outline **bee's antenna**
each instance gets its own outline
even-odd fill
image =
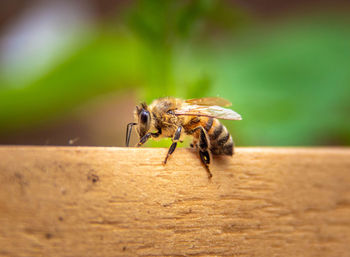
[[[132,127],[135,125],[137,125],[137,123],[132,123],[134,122],[130,123],[127,125],[126,136],[126,147],[130,146],[129,145],[130,138],[132,130]]]
[[[144,101],[143,103],[142,101],[141,106],[143,109],[147,109],[147,105]]]

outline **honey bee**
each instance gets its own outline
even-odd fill
[[[135,122],[127,124],[126,139],[126,146],[129,146],[130,137],[133,125],[137,125],[137,132],[139,136],[139,142],[136,146],[140,146],[151,138],[160,138],[165,137],[172,138],[172,143],[170,147],[163,163],[166,164],[168,159],[174,152],[179,141],[182,142],[183,136],[188,135],[193,137],[192,147],[198,150],[199,156],[208,173],[208,178],[212,177],[209,167],[211,159],[211,154],[216,155],[227,155],[232,156],[234,152],[234,143],[230,134],[226,128],[218,119],[235,120],[242,120],[241,116],[237,113],[230,109],[224,108],[231,105],[230,101],[217,97],[211,97],[185,100],[171,97],[165,97],[153,101],[148,107],[146,103],[141,103],[136,109],[134,113]]]

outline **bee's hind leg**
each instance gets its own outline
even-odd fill
[[[203,129],[205,128],[201,127],[199,139],[199,154],[202,162],[205,166],[208,174],[208,178],[210,178],[212,177],[212,173],[211,173],[209,168],[210,160],[210,155],[208,150],[209,146],[208,137],[207,132]]]
[[[212,174],[209,168],[210,160],[210,156],[208,151],[207,150],[205,151],[201,151],[200,149],[199,154],[202,162],[205,166],[206,170],[208,174],[208,176],[209,180],[212,176]]]
[[[177,145],[178,140],[179,141],[181,134],[182,128],[183,127],[179,126],[176,131],[172,140],[173,142],[169,149],[166,157],[163,163],[164,165],[166,164],[168,159],[175,150]]]
[[[193,132],[197,130],[200,130],[199,137],[199,142],[200,143],[196,144],[197,149],[198,147],[200,158],[202,162],[206,168],[208,175],[209,180],[212,176],[212,173],[211,173],[209,168],[210,160],[209,145],[209,141],[207,133],[203,127],[201,125],[193,130]]]

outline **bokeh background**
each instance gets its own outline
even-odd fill
[[[350,145],[350,1],[285,1],[269,0],[265,1],[165,0],[113,1],[104,0],[66,1],[2,0],[0,4],[0,144],[71,145],[124,146],[126,123],[133,121],[133,109],[139,101],[151,102],[155,98],[169,95],[185,98],[212,96],[225,97],[233,103],[232,108],[243,116],[243,120],[225,122],[238,146],[297,146]],[[147,144],[151,146],[168,146],[168,141]],[[133,144],[137,140],[134,133]]]

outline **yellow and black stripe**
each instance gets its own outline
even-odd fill
[[[183,126],[188,134],[192,135],[198,126],[202,126],[208,134],[210,143],[210,150],[213,154],[218,155],[233,155],[233,150],[234,144],[231,136],[227,130],[225,126],[222,125],[219,120],[211,117],[192,117],[187,123],[183,125]],[[197,145],[198,138],[194,138],[193,145]]]
[[[207,131],[209,136],[210,142],[210,149],[213,154],[220,155],[224,154],[227,155],[233,155],[233,150],[234,144],[231,136],[226,128],[221,122],[216,119],[214,119],[210,118],[207,123],[205,127],[205,128],[209,128]]]

